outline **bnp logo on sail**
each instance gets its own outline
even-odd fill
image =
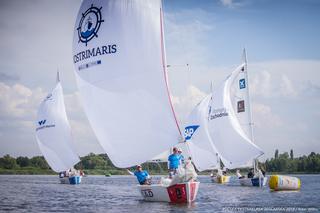
[[[191,139],[196,130],[198,129],[199,125],[191,125],[193,126],[189,126],[185,127],[185,129],[184,133],[185,139],[186,141]]]

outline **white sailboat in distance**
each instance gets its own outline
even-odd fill
[[[64,102],[63,93],[58,71],[56,85],[54,88],[41,103],[38,110],[36,124],[36,138],[41,151],[53,171],[60,173],[64,172],[70,174],[62,176],[60,175],[60,183],[80,184],[81,180],[81,176],[76,171],[72,170],[73,166],[80,161],[79,156],[76,154],[71,133],[71,129],[68,121]]]
[[[255,161],[259,156],[263,155],[263,151],[253,142],[253,136],[249,92],[249,87],[247,73],[247,64],[245,50],[244,52],[243,63],[234,70],[217,90],[213,91],[212,100],[210,104],[209,127],[210,134],[216,148],[225,167],[230,169],[247,167],[251,167]],[[258,177],[257,176],[253,178],[244,178],[240,179],[240,183],[245,186],[244,182],[248,182],[248,185],[258,186],[266,183],[266,178]]]

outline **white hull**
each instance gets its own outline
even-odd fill
[[[165,202],[176,203],[188,203],[193,202],[196,198],[200,182],[188,182],[184,183],[180,183],[170,186],[166,186],[161,184],[143,185],[138,185],[138,188],[144,200],[149,201]]]
[[[267,177],[263,177],[265,178],[245,178],[239,179],[238,178],[240,185],[245,186],[254,186],[258,187],[261,186],[266,186],[267,181]]]

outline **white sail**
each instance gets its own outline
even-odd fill
[[[208,95],[197,105],[191,113],[188,119],[188,126],[185,127],[185,135],[186,143],[189,147],[189,151],[195,165],[199,171],[216,168],[218,166],[218,153],[211,139],[210,134],[208,128],[209,104],[212,95]]]
[[[190,114],[187,121],[188,125],[185,127],[184,134],[185,141],[179,143],[175,145],[175,147],[181,149],[183,155],[186,160],[190,156],[196,167],[200,171],[202,171],[210,169],[217,168],[218,164],[218,154],[211,140],[208,129],[208,117],[209,103],[212,95],[207,95],[201,102],[197,104],[193,111]],[[161,162],[165,162],[168,160],[168,156],[172,153],[170,149],[154,157],[153,157],[151,161]]]
[[[209,123],[208,128],[212,139],[216,148],[220,155],[220,157],[225,166],[230,169],[240,167],[244,167],[252,165],[252,160],[263,154],[262,150],[251,141],[249,136],[244,131],[237,117],[237,113],[243,113],[243,104],[250,104],[244,100],[239,100],[237,103],[237,110],[235,110],[234,103],[232,98],[234,93],[232,92],[233,84],[239,76],[246,64],[242,64],[230,75],[218,89],[213,92],[213,99],[210,105],[211,109],[210,110]],[[239,83],[237,88],[240,88]]]
[[[57,172],[65,171],[73,167],[76,163],[80,161],[79,157],[74,150],[72,139],[70,126],[67,117],[64,103],[62,87],[60,82],[58,81],[55,87],[42,102],[39,107],[37,116],[36,131],[36,136],[39,147],[46,160],[52,169]]]
[[[73,60],[75,68],[75,73],[82,103],[89,121],[98,140],[113,163],[118,167],[129,167],[147,161],[160,152],[168,149],[176,144],[180,137],[179,129],[171,103],[167,81],[161,5],[161,0],[108,0],[102,1],[84,0],[81,5],[74,30],[73,53]]]
[[[249,85],[247,69],[247,64],[246,53],[245,48],[243,54],[242,59],[244,64],[243,65],[240,72],[238,74],[233,80],[230,84],[230,97],[235,113],[236,116],[242,129],[245,133],[248,138],[253,142],[254,142],[252,125],[252,122],[250,104],[249,89]]]

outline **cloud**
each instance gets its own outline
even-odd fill
[[[75,87],[75,80],[72,72],[73,68],[72,57],[72,43],[75,18],[81,1],[80,0],[64,1],[59,1],[53,4],[49,1],[37,1],[39,0],[21,1],[13,0],[11,1],[1,1],[0,12],[0,26],[1,30],[0,53],[0,62],[2,70],[5,74],[0,74],[0,80],[4,78],[10,81],[17,81],[16,77],[19,77],[19,82],[23,83],[32,88],[39,87],[49,90],[52,81],[58,68],[62,71],[62,79],[70,82],[66,86],[68,90]],[[57,30],[64,33],[56,33]]]
[[[260,103],[253,103],[252,105],[253,113],[254,125],[258,128],[279,128],[283,126],[284,124],[280,117],[273,112],[270,106]]]
[[[281,77],[280,90],[280,94],[281,94],[286,97],[297,97],[298,93],[297,89],[293,85],[292,81],[288,78],[289,77],[283,74]]]
[[[0,72],[0,82],[15,82],[19,81],[20,78],[16,75],[11,75],[6,73]]]
[[[242,1],[228,0],[220,0],[220,3],[224,6],[228,8],[237,8],[242,6],[246,4],[246,1]]]
[[[290,80],[288,76],[284,74],[274,76],[268,71],[265,71],[265,70],[254,76],[252,82],[253,82],[252,87],[252,94],[256,96],[260,95],[267,98],[278,97],[290,98],[294,98],[298,96],[298,93],[303,91],[298,91],[298,89],[302,89],[294,86],[292,80]]]
[[[27,87],[21,84],[14,84],[12,87],[0,81],[0,115],[2,119],[11,118],[18,119],[22,119],[26,118],[30,119],[35,117],[35,113],[34,109],[37,103],[43,98],[45,93],[39,88],[34,89],[33,91]]]
[[[221,2],[223,6],[232,7],[233,5],[233,0],[220,0],[220,2]]]
[[[37,110],[41,101],[49,93],[41,88],[32,89],[22,84],[15,84],[11,86],[0,81],[0,134],[1,136],[0,147],[1,145],[0,156],[8,153],[15,156],[23,155],[32,156],[41,154],[35,139],[35,123]],[[82,156],[92,152],[99,153],[103,152],[97,141],[78,100],[77,93],[70,93],[65,95],[65,104],[68,117],[71,127],[78,154]]]
[[[189,115],[193,109],[207,94],[202,91],[194,85],[190,85],[187,90],[186,94],[182,96],[172,96],[172,100],[176,114],[180,124],[180,128],[186,125],[187,119]]]
[[[318,71],[320,68],[320,61],[287,60],[285,61],[274,61],[257,63],[249,64],[249,78],[251,85],[251,92],[254,97],[274,98],[295,99],[299,99],[304,98],[307,94],[316,96],[320,96],[319,90],[320,86],[320,80],[317,76],[319,75]]]
[[[204,53],[206,52],[206,46],[204,45],[208,35],[215,29],[214,24],[209,18],[210,14],[204,10],[197,8],[193,9],[188,9],[182,10],[178,12],[169,12],[165,13],[165,37],[168,45],[166,46],[168,62],[170,64],[203,64],[206,58]]]

